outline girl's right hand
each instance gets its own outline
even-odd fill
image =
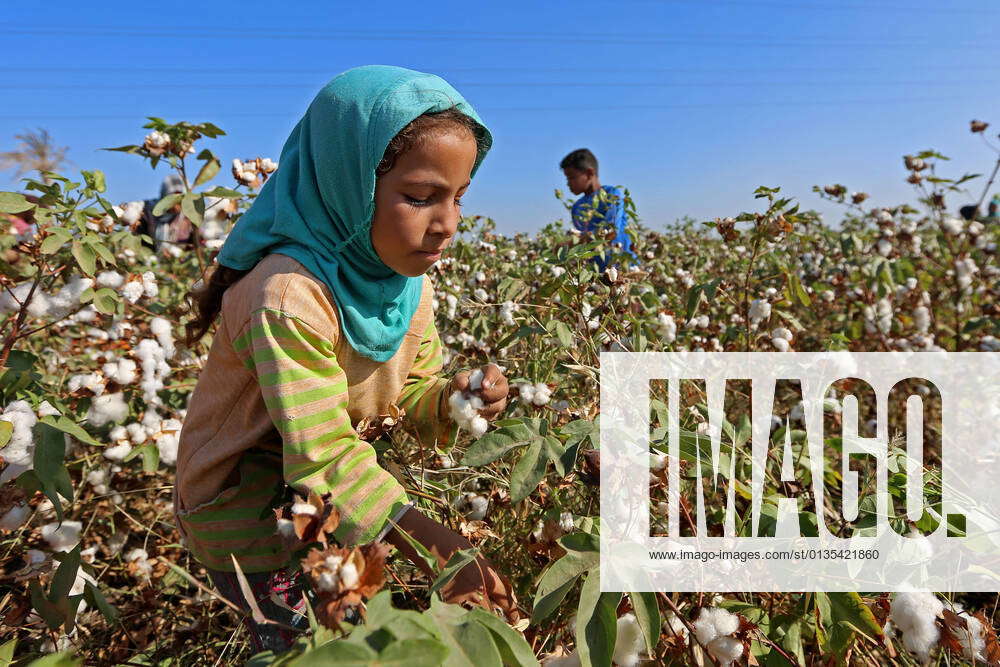
[[[497,571],[494,565],[483,556],[478,556],[477,560],[464,567],[442,590],[442,597],[447,602],[458,604],[469,602],[479,605],[491,612],[498,608],[511,624],[521,619],[514,590],[509,581]],[[386,540],[395,546],[412,562],[432,579],[437,576],[404,537],[400,536],[397,531],[401,529],[423,545],[437,558],[440,569],[454,552],[472,547],[469,541],[445,526],[427,517],[415,509],[410,509],[401,517],[398,526],[387,533]]]

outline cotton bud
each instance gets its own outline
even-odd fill
[[[842,197],[845,193],[847,189],[843,186],[838,184],[836,185],[827,185],[823,187],[825,193],[831,196],[838,197]]]

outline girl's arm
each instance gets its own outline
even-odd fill
[[[448,410],[448,390],[449,380],[438,375],[443,367],[442,347],[434,321],[431,319],[424,333],[417,355],[396,403],[406,411],[406,416],[415,426],[419,439],[426,445],[451,446],[458,427],[450,417]]]
[[[254,312],[245,331],[234,340],[234,348],[258,379],[266,408],[283,441],[283,473],[286,483],[300,493],[331,493],[331,501],[341,513],[341,522],[334,534],[342,544],[361,544],[373,541],[385,524],[408,500],[397,480],[376,463],[375,449],[357,435],[348,413],[348,387],[346,375],[336,359],[333,343],[297,317],[276,309],[262,308]]]

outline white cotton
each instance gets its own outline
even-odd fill
[[[756,299],[751,302],[749,313],[750,325],[755,328],[760,322],[769,318],[771,313],[771,304],[765,300],[760,299]]]
[[[132,448],[131,444],[126,441],[114,446],[106,447],[102,454],[107,458],[112,461],[120,462],[131,452]]]
[[[778,352],[788,352],[790,348],[789,340],[782,338],[775,337],[770,340],[772,344]]]
[[[617,619],[617,630],[613,658],[613,662],[620,667],[635,667],[641,661],[640,654],[644,649],[645,642],[638,622],[634,614],[628,613]]]
[[[296,538],[295,530],[293,521],[287,519],[277,518],[277,532],[283,539],[290,540]]]
[[[0,530],[4,530],[11,531],[20,528],[27,520],[31,513],[30,507],[25,503],[17,503],[0,517]]]
[[[118,272],[114,271],[105,271],[100,273],[96,277],[96,285],[99,287],[105,287],[113,289],[117,289],[124,284],[124,276]]]
[[[115,425],[109,432],[108,436],[111,441],[116,442],[128,439],[127,431],[125,426],[120,425]]]
[[[551,657],[543,659],[541,663],[542,667],[581,667],[581,662],[577,651],[575,650],[564,656]]]
[[[162,419],[155,409],[150,408],[146,411],[141,421],[142,425],[150,435],[159,432],[161,427]]]
[[[698,617],[693,623],[696,635],[699,642],[706,645],[718,638],[733,634],[739,629],[739,617],[720,607],[703,607]]]
[[[342,587],[345,590],[352,590],[358,585],[359,579],[359,575],[356,567],[353,562],[348,561],[348,562],[341,565],[339,573]]]
[[[936,617],[942,614],[945,605],[931,592],[900,592],[895,594],[890,607],[890,618],[897,629],[903,633],[903,645],[910,651],[914,653],[922,660],[927,660],[932,649],[939,639],[940,633],[935,623]]]
[[[547,404],[549,401],[552,393],[550,388],[543,382],[537,382],[534,386],[532,401],[535,405],[541,406]]]
[[[661,471],[666,468],[668,461],[666,454],[650,454],[650,468],[654,471]]]
[[[473,293],[476,299],[484,302],[489,300],[489,295],[484,289],[480,288],[476,288]]]
[[[128,438],[133,444],[138,445],[142,444],[147,440],[148,436],[147,429],[139,423],[133,422],[124,427]]]
[[[144,296],[148,298],[155,298],[158,294],[158,288],[155,274],[150,271],[145,271],[141,277]]]
[[[175,350],[172,328],[169,321],[161,317],[155,317],[150,322],[150,329],[163,349],[165,358],[169,358],[173,357]]]
[[[501,318],[509,327],[516,324],[513,314],[518,310],[518,306],[511,301],[505,301],[500,307],[500,312]]]
[[[122,391],[117,393],[98,396],[93,399],[87,414],[87,420],[90,425],[98,427],[114,422],[120,422],[128,416],[129,410],[128,406],[124,401]]]
[[[103,365],[102,371],[107,378],[121,385],[128,385],[134,383],[138,377],[137,370],[137,365],[135,361],[125,358],[114,362],[110,362]]]
[[[568,512],[562,512],[559,517],[559,527],[563,532],[568,533],[573,531],[575,527],[572,513]]]
[[[142,282],[132,279],[125,283],[121,290],[122,297],[127,301],[132,304],[136,303],[143,296],[144,290]]]
[[[40,418],[50,416],[61,416],[61,413],[46,400],[45,400],[38,406],[37,413]]]
[[[294,515],[315,515],[317,512],[317,508],[312,504],[304,502],[297,502],[292,505],[291,512]]]
[[[93,279],[77,276],[72,276],[67,282],[57,293],[49,297],[49,315],[58,319],[66,316],[73,310],[80,306],[80,298],[84,291],[93,287]]]
[[[482,388],[482,381],[484,377],[484,371],[481,369],[474,369],[469,376],[469,389],[476,392]]]
[[[484,417],[477,415],[471,420],[469,427],[469,432],[473,437],[478,438],[485,434],[488,430],[489,426],[488,422]]]
[[[82,523],[78,521],[64,521],[61,523],[50,523],[42,526],[41,529],[42,538],[48,543],[53,550],[63,552],[70,552],[79,542],[79,534],[82,529]]]
[[[876,252],[880,255],[884,257],[888,257],[892,250],[892,243],[888,239],[882,238],[877,242],[876,246]]]
[[[157,392],[164,387],[164,378],[170,373],[170,369],[165,362],[165,351],[159,342],[151,339],[143,339],[135,348],[134,353],[139,359],[142,370],[142,379],[139,385],[143,391],[143,398],[149,405],[159,405],[163,403]]]
[[[94,492],[99,495],[105,495],[109,493],[109,488],[107,484],[108,478],[108,472],[104,469],[96,468],[87,473],[86,479],[89,484],[94,487]]]
[[[783,339],[790,342],[793,338],[792,332],[788,329],[784,327],[779,327],[774,329],[771,333],[772,338],[779,338]]]
[[[957,235],[961,233],[964,225],[962,220],[954,217],[949,217],[942,220],[941,225],[942,229],[948,234],[953,235]]]
[[[920,333],[927,333],[930,325],[930,315],[929,310],[926,306],[920,305],[915,308],[913,312],[914,325]]]
[[[6,483],[33,467],[34,442],[33,429],[39,420],[30,404],[23,400],[18,400],[7,405],[0,416],[0,420],[8,422],[12,425],[12,429],[9,441],[4,447],[0,448],[0,455],[7,464],[0,476],[0,484]]]
[[[456,504],[456,508],[469,520],[483,520],[486,516],[488,505],[488,500],[485,496],[471,492],[465,494],[459,498]]]
[[[485,273],[486,272],[480,271],[476,273],[475,277],[475,281],[480,283],[485,282],[486,282],[487,278],[487,277]]]
[[[688,637],[689,631],[681,618],[672,611],[668,611],[662,626],[663,632],[669,636],[678,636],[684,639]]]
[[[88,583],[96,587],[97,581],[82,568],[78,568],[74,582],[68,594],[70,596],[80,595],[84,593],[86,584]],[[85,607],[85,603],[81,600],[81,607],[77,609],[78,613],[82,613]]]
[[[959,628],[956,632],[958,641],[962,647],[964,656],[970,660],[986,662],[985,651],[986,647],[985,634],[983,626],[980,620],[964,611],[958,615],[966,620],[967,628]]]
[[[677,328],[674,318],[669,314],[661,312],[657,317],[657,331],[662,340],[667,343],[672,343],[675,341]]]
[[[557,278],[561,276],[565,273],[566,269],[561,266],[552,266],[551,271],[552,275]]]
[[[139,548],[134,548],[126,556],[125,561],[136,564],[136,575],[140,577],[148,579],[152,572],[152,563],[149,559],[148,553],[145,549]]]
[[[525,383],[518,386],[520,400],[525,403],[531,403],[534,401],[535,389],[534,385]]]
[[[72,375],[69,379],[68,384],[68,389],[70,393],[74,393],[82,389],[90,390],[96,396],[100,396],[104,390],[104,379],[100,374],[94,373]]]
[[[614,283],[617,282],[619,273],[616,267],[609,267],[605,269],[605,274],[610,282]]]
[[[144,201],[132,201],[125,204],[122,212],[119,216],[120,220],[124,223],[131,226],[138,222],[142,215],[144,208]]]
[[[722,636],[707,644],[706,647],[711,655],[715,658],[725,667],[727,667],[737,661],[742,656],[744,648],[742,642],[733,637],[727,636]]]
[[[178,453],[179,443],[179,438],[177,434],[173,433],[166,433],[156,437],[155,442],[158,450],[160,462],[169,466],[175,465]]]

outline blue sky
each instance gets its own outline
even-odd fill
[[[935,2],[928,0],[657,0],[608,3],[419,3],[391,0],[350,4],[326,2],[139,3],[108,0],[99,6],[64,2],[6,4],[1,82],[8,92],[0,117],[0,151],[12,148],[15,132],[45,126],[60,145],[69,145],[74,168],[104,169],[114,201],[155,197],[164,168],[152,171],[135,157],[97,149],[142,141],[144,116],[218,124],[228,135],[206,143],[228,164],[233,157],[278,156],[282,143],[316,91],[335,74],[362,63],[394,64],[439,74],[456,86],[490,126],[496,143],[465,200],[465,212],[493,216],[500,232],[532,231],[566,214],[552,192],[565,184],[557,164],[568,151],[586,145],[599,156],[602,182],[630,187],[644,223],[656,229],[685,215],[708,219],[754,208],[751,192],[758,185],[776,185],[834,221],[838,213],[811,193],[811,185],[835,182],[872,193],[875,205],[913,200],[899,156],[932,147],[952,157],[954,174],[986,171],[995,157],[967,127],[973,117],[1000,125],[997,25],[1000,7],[994,0]],[[11,172],[0,172],[0,188],[17,187]],[[216,181],[228,184],[228,169]]]

